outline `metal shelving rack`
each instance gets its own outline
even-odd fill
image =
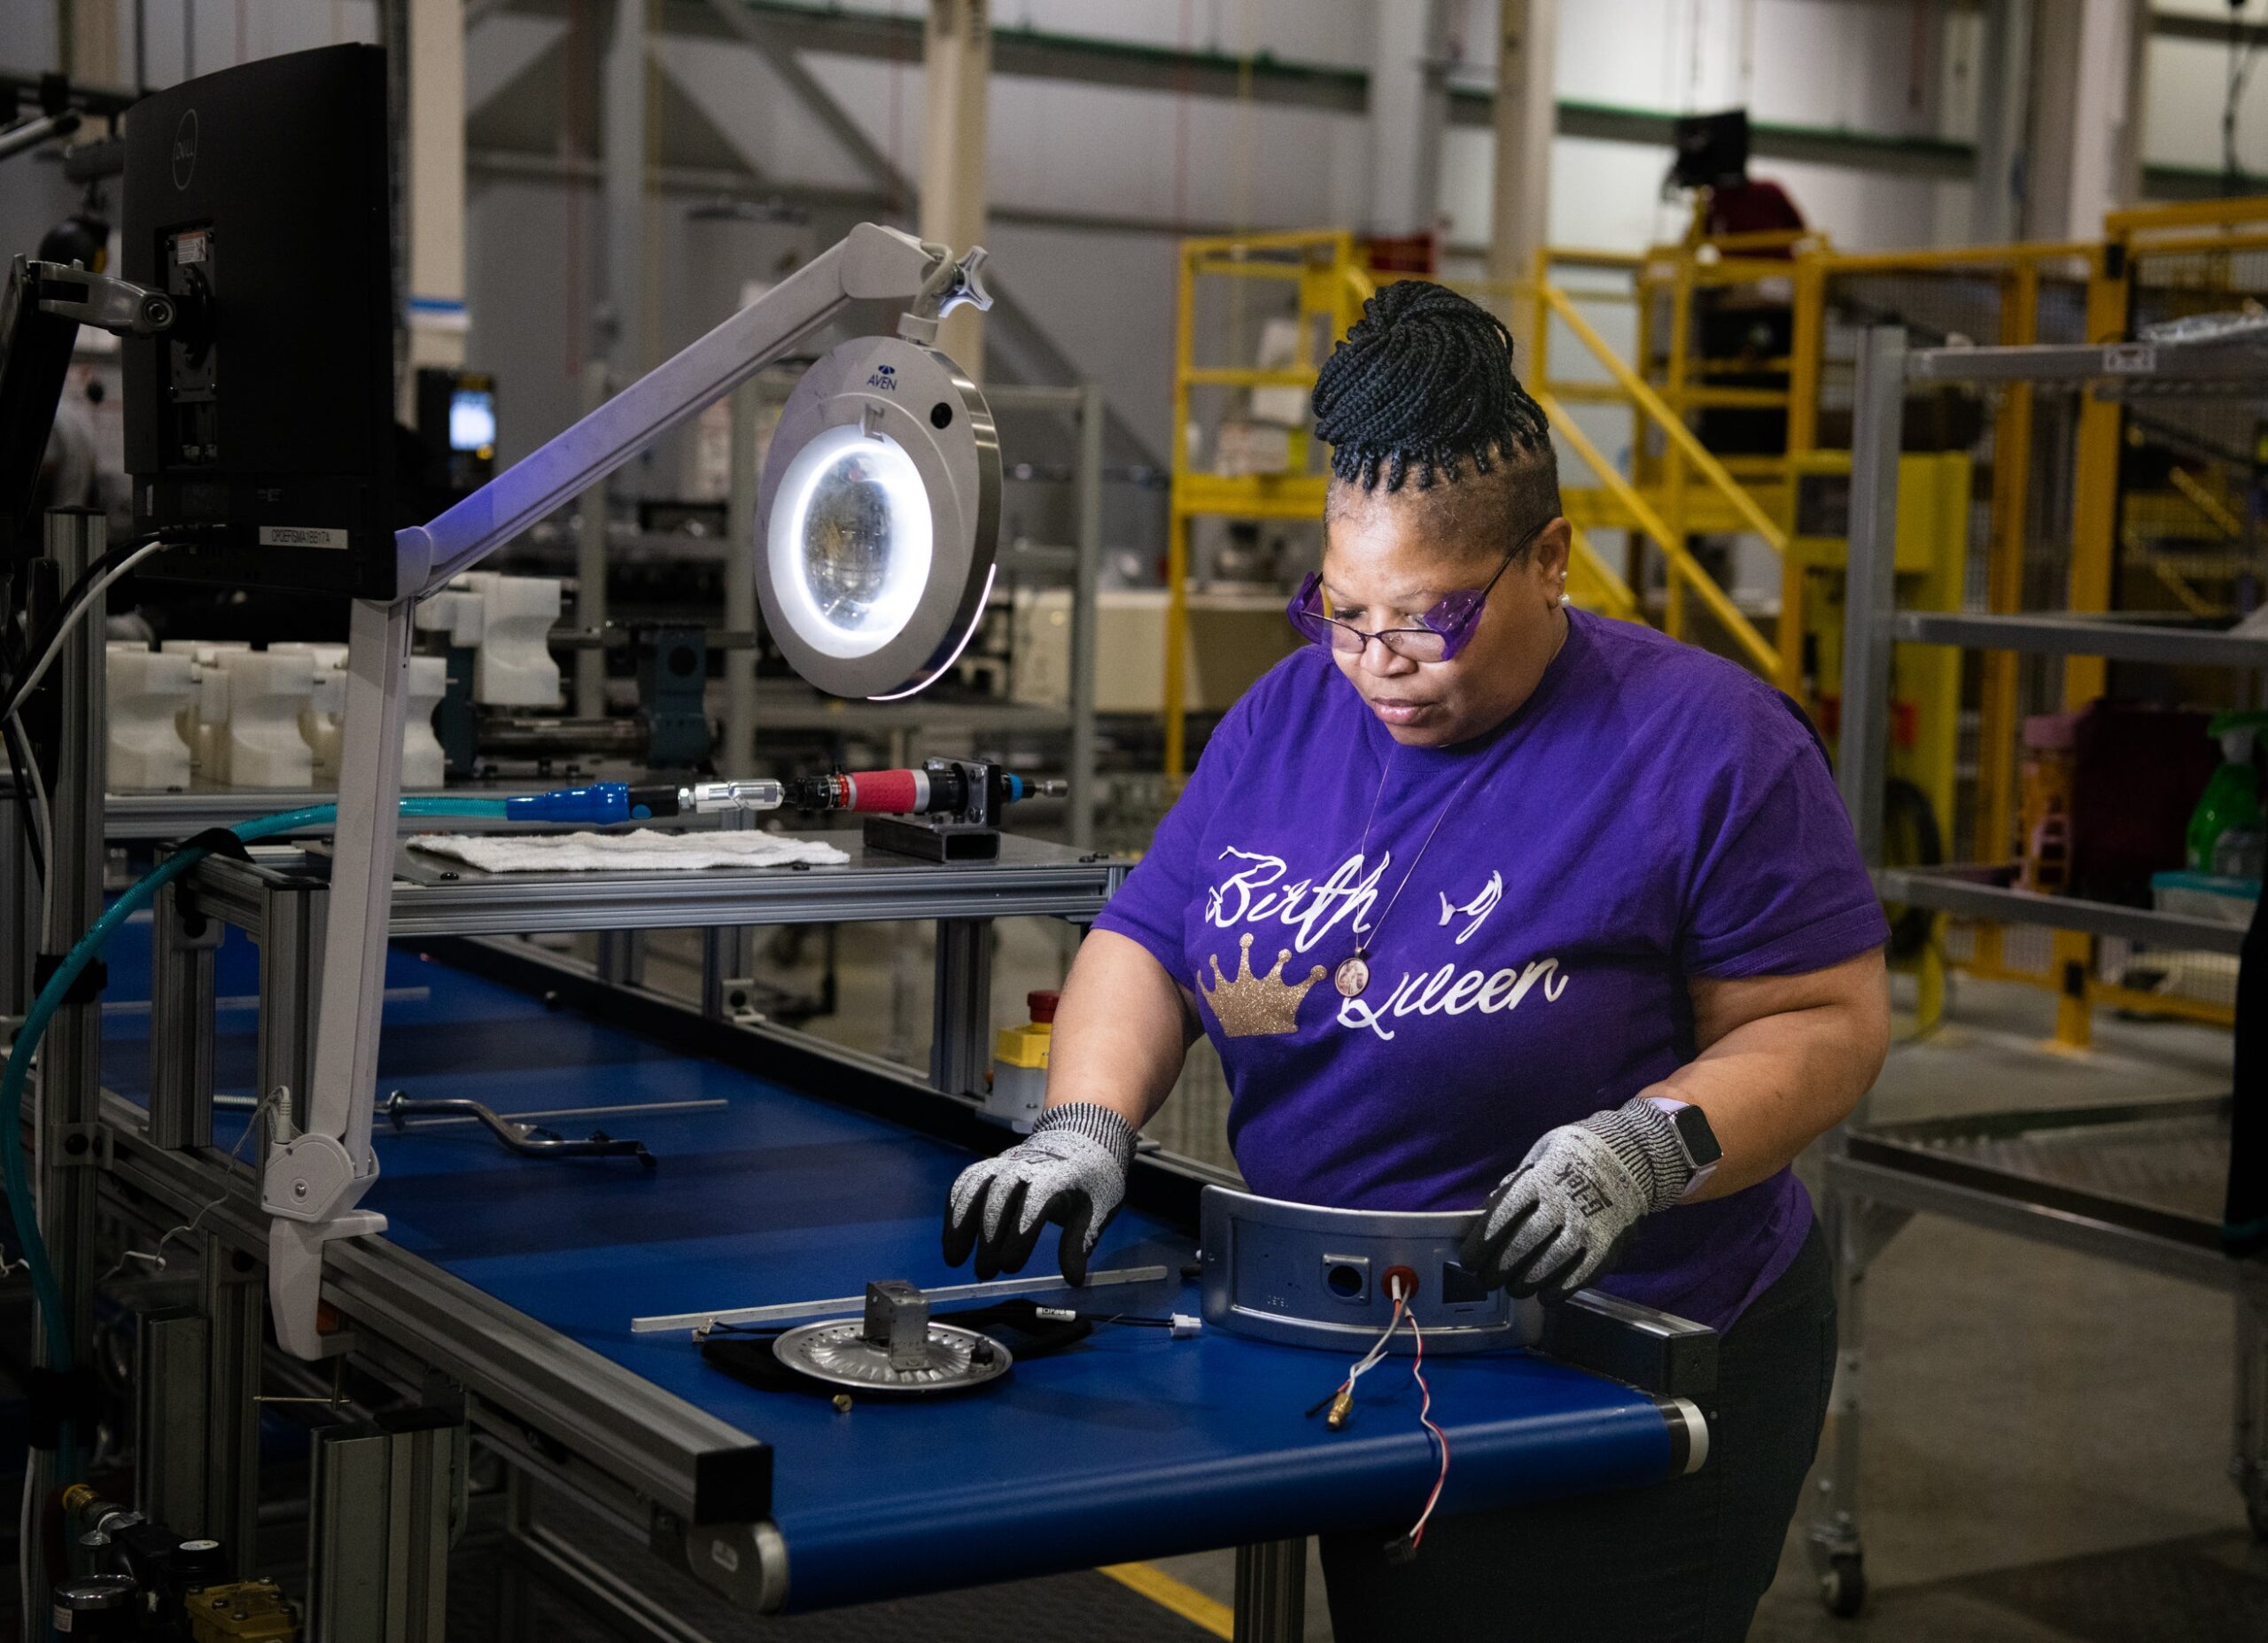
[[[1856,1613],[1866,1591],[1857,1500],[1864,1280],[1868,1265],[1915,1213],[1938,1213],[2230,1292],[2236,1300],[2237,1399],[2232,1472],[2257,1533],[2268,1538],[2268,1259],[2233,1259],[2222,1252],[2220,1195],[2229,1173],[2229,1098],[2073,1111],[1996,1112],[1976,1117],[1888,1125],[1868,1122],[1866,1102],[1825,1142],[1823,1218],[1837,1259],[1840,1343],[1834,1432],[1810,1540],[1826,1603],[1838,1614]],[[2009,887],[2004,869],[1984,864],[1921,870],[1883,866],[1884,800],[1893,646],[1904,642],[2268,672],[2268,636],[2110,615],[1899,612],[1893,598],[1899,456],[1908,384],[1942,381],[2061,383],[2112,399],[2249,388],[2268,395],[2268,337],[2259,331],[2101,346],[1909,349],[1901,328],[1872,328],[1860,341],[1854,409],[1840,787],[1877,889],[1886,899],[1966,915],[2192,949],[2240,953],[2245,931],[2195,918]]]

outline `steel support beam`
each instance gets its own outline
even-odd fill
[[[177,1149],[203,1148],[212,1144],[212,1106],[214,1038],[214,962],[221,934],[220,923],[185,909],[178,884],[169,884],[159,892],[152,907],[149,1133],[154,1144]]]
[[[1511,281],[1528,278],[1535,254],[1548,243],[1550,154],[1557,113],[1555,97],[1558,0],[1499,0],[1498,82],[1494,107],[1495,152],[1489,267],[1493,280]]]
[[[727,0],[705,0],[711,12],[732,34],[757,51],[768,66],[859,169],[889,198],[920,205],[915,187],[800,59],[796,48],[800,26],[792,30],[776,16],[767,16]],[[1084,375],[1011,292],[995,270],[987,271],[994,304],[984,322],[995,344],[1012,338],[1018,351],[1039,369],[1021,371],[1028,378],[1044,374],[1068,383]],[[1165,458],[1115,409],[1107,410],[1112,433],[1144,462],[1163,467]]]
[[[597,347],[626,382],[640,377],[646,366],[644,268],[647,253],[646,189],[649,163],[647,0],[616,0],[602,72],[601,143],[604,206],[599,238],[608,334]]]
[[[939,919],[937,923],[930,1080],[935,1088],[950,1094],[981,1094],[984,1090],[990,1054],[990,1018],[992,963],[992,926],[990,919]]]
[[[2023,183],[2028,167],[2027,128],[2034,58],[2032,27],[2035,0],[1984,0],[1981,85],[1970,238],[1977,245],[2003,245],[2022,238]]]
[[[242,1559],[250,1557],[257,1545],[260,1475],[260,1386],[267,1333],[265,1292],[259,1265],[219,1235],[208,1233],[203,1239],[199,1306],[208,1323],[209,1356],[206,1378],[206,1504],[202,1522],[206,1531]]]
[[[1857,833],[1862,858],[1870,867],[1882,861],[1884,786],[1889,739],[1899,463],[1906,385],[1907,336],[1899,326],[1876,326],[1860,337],[1854,401],[1844,659],[1845,696],[1838,739],[1838,783]]]
[[[1234,1643],[1300,1643],[1305,1630],[1306,1540],[1290,1539],[1238,1547],[1237,1551],[1233,1630]]]
[[[1448,25],[1445,0],[1376,0],[1373,8],[1373,60],[1369,98],[1371,175],[1369,221],[1375,232],[1405,236],[1432,230],[1438,216],[1441,139],[1449,121],[1446,70]]]
[[[39,1221],[63,1301],[63,1324],[74,1363],[86,1364],[90,1351],[101,1043],[101,1003],[91,996],[58,1009],[38,1049],[37,1171]],[[51,676],[61,702],[59,748],[50,804],[52,931],[77,936],[102,915],[106,738],[105,642],[98,621],[86,620],[74,625]],[[105,523],[100,511],[54,511],[46,516],[46,548],[65,588],[73,585],[105,550]],[[92,1446],[93,1432],[76,1434],[82,1451]]]
[[[2032,32],[2034,42],[2025,217],[2020,238],[2037,240],[2089,240],[2101,235],[2105,212],[2140,199],[2144,46],[2148,21],[2148,0],[2036,0]],[[1987,107],[1997,90],[1988,88]]]
[[[400,387],[405,420],[414,419],[416,370],[422,366],[453,368],[464,364],[466,339],[465,286],[466,121],[465,42],[467,27],[462,0],[405,0],[408,7],[408,366]]]
[[[208,1373],[211,1348],[210,1321],[199,1309],[183,1306],[146,1313],[137,1320],[136,1384],[136,1402],[135,1507],[146,1516],[186,1538],[211,1537],[208,1526]],[[228,1545],[229,1556],[241,1560],[248,1548]]]
[[[595,634],[609,621],[608,560],[609,486],[603,479],[583,493],[579,504],[577,543],[577,588],[575,606],[577,626]],[[594,719],[606,716],[606,652],[597,647],[584,647],[575,651],[574,705],[578,716]],[[582,380],[584,414],[597,410],[610,396],[610,370],[604,360],[594,357],[585,361]]]
[[[444,1416],[409,1419],[320,1429],[315,1434],[310,1493],[309,1581],[310,1637],[317,1643],[445,1643],[447,1637],[447,1576],[455,1455],[462,1428]]]
[[[988,0],[930,0],[925,42],[925,137],[920,198],[920,233],[925,240],[960,246],[981,245],[985,237],[987,189],[987,111],[991,38]],[[979,383],[983,382],[983,336],[977,310],[967,307],[943,319],[936,345]]]

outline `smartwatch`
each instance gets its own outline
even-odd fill
[[[1703,1110],[1693,1104],[1662,1096],[1648,1096],[1648,1103],[1668,1117],[1692,1172],[1679,1202],[1689,1199],[1713,1172],[1722,1156],[1722,1149]]]

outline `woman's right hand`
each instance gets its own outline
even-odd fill
[[[957,1179],[949,1194],[943,1237],[944,1260],[956,1266],[975,1253],[975,1274],[980,1281],[1021,1270],[1047,1223],[1062,1226],[1058,1255],[1064,1277],[1072,1285],[1084,1284],[1088,1259],[1102,1231],[1122,1203],[1135,1144],[1134,1131],[1118,1113],[1096,1102],[1074,1101],[1050,1107],[1042,1114],[1029,1139],[996,1157],[972,1165]]]

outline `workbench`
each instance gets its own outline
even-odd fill
[[[897,1402],[755,1390],[704,1362],[688,1335],[632,1334],[632,1318],[859,1294],[870,1279],[967,1282],[941,1261],[939,1228],[947,1186],[973,1158],[1012,1141],[963,1093],[602,980],[522,944],[463,941],[468,928],[637,916],[647,925],[809,914],[831,886],[839,916],[1024,912],[1092,915],[1120,869],[1025,843],[998,864],[943,867],[856,855],[849,868],[648,876],[635,895],[613,875],[517,887],[416,875],[398,882],[380,1091],[476,1098],[499,1111],[655,1106],[596,1121],[646,1143],[656,1160],[519,1158],[472,1125],[377,1131],[382,1174],[367,1203],[389,1219],[386,1234],[332,1245],[324,1292],[353,1335],[354,1362],[403,1390],[461,1389],[463,1425],[512,1465],[603,1507],[751,1610],[805,1609],[1343,1529],[1407,1527],[1436,1471],[1410,1376],[1394,1365],[1366,1379],[1351,1430],[1334,1434],[1309,1412],[1345,1373],[1340,1356],[1230,1336],[1107,1326],[1062,1354],[1018,1363],[1005,1381],[959,1397]],[[222,1159],[279,1054],[268,1040],[304,1038],[304,1025],[265,1019],[254,1000],[312,996],[264,972],[306,952],[306,919],[287,906],[321,885],[321,860],[290,853],[201,865],[163,919],[229,919],[287,942],[263,962],[241,938],[223,941],[199,969],[148,961],[114,954],[104,1032],[110,1192],[151,1225],[223,1198],[206,1218],[214,1259],[265,1251],[254,1174]],[[1443,1512],[1653,1484],[1701,1462],[1707,1443],[1691,1406],[1529,1351],[1430,1361],[1434,1412],[1454,1449]],[[1190,1273],[1202,1169],[1146,1155],[1093,1269],[1158,1263]],[[152,1065],[178,1067],[179,1042],[151,1061],[150,1025],[188,976],[211,1019],[205,1068],[148,1114]],[[1107,1291],[1112,1309],[1199,1312],[1193,1278]],[[212,1146],[156,1144],[200,1091]],[[1053,1271],[1051,1232],[1027,1272]],[[152,1011],[128,1002],[154,980]]]

